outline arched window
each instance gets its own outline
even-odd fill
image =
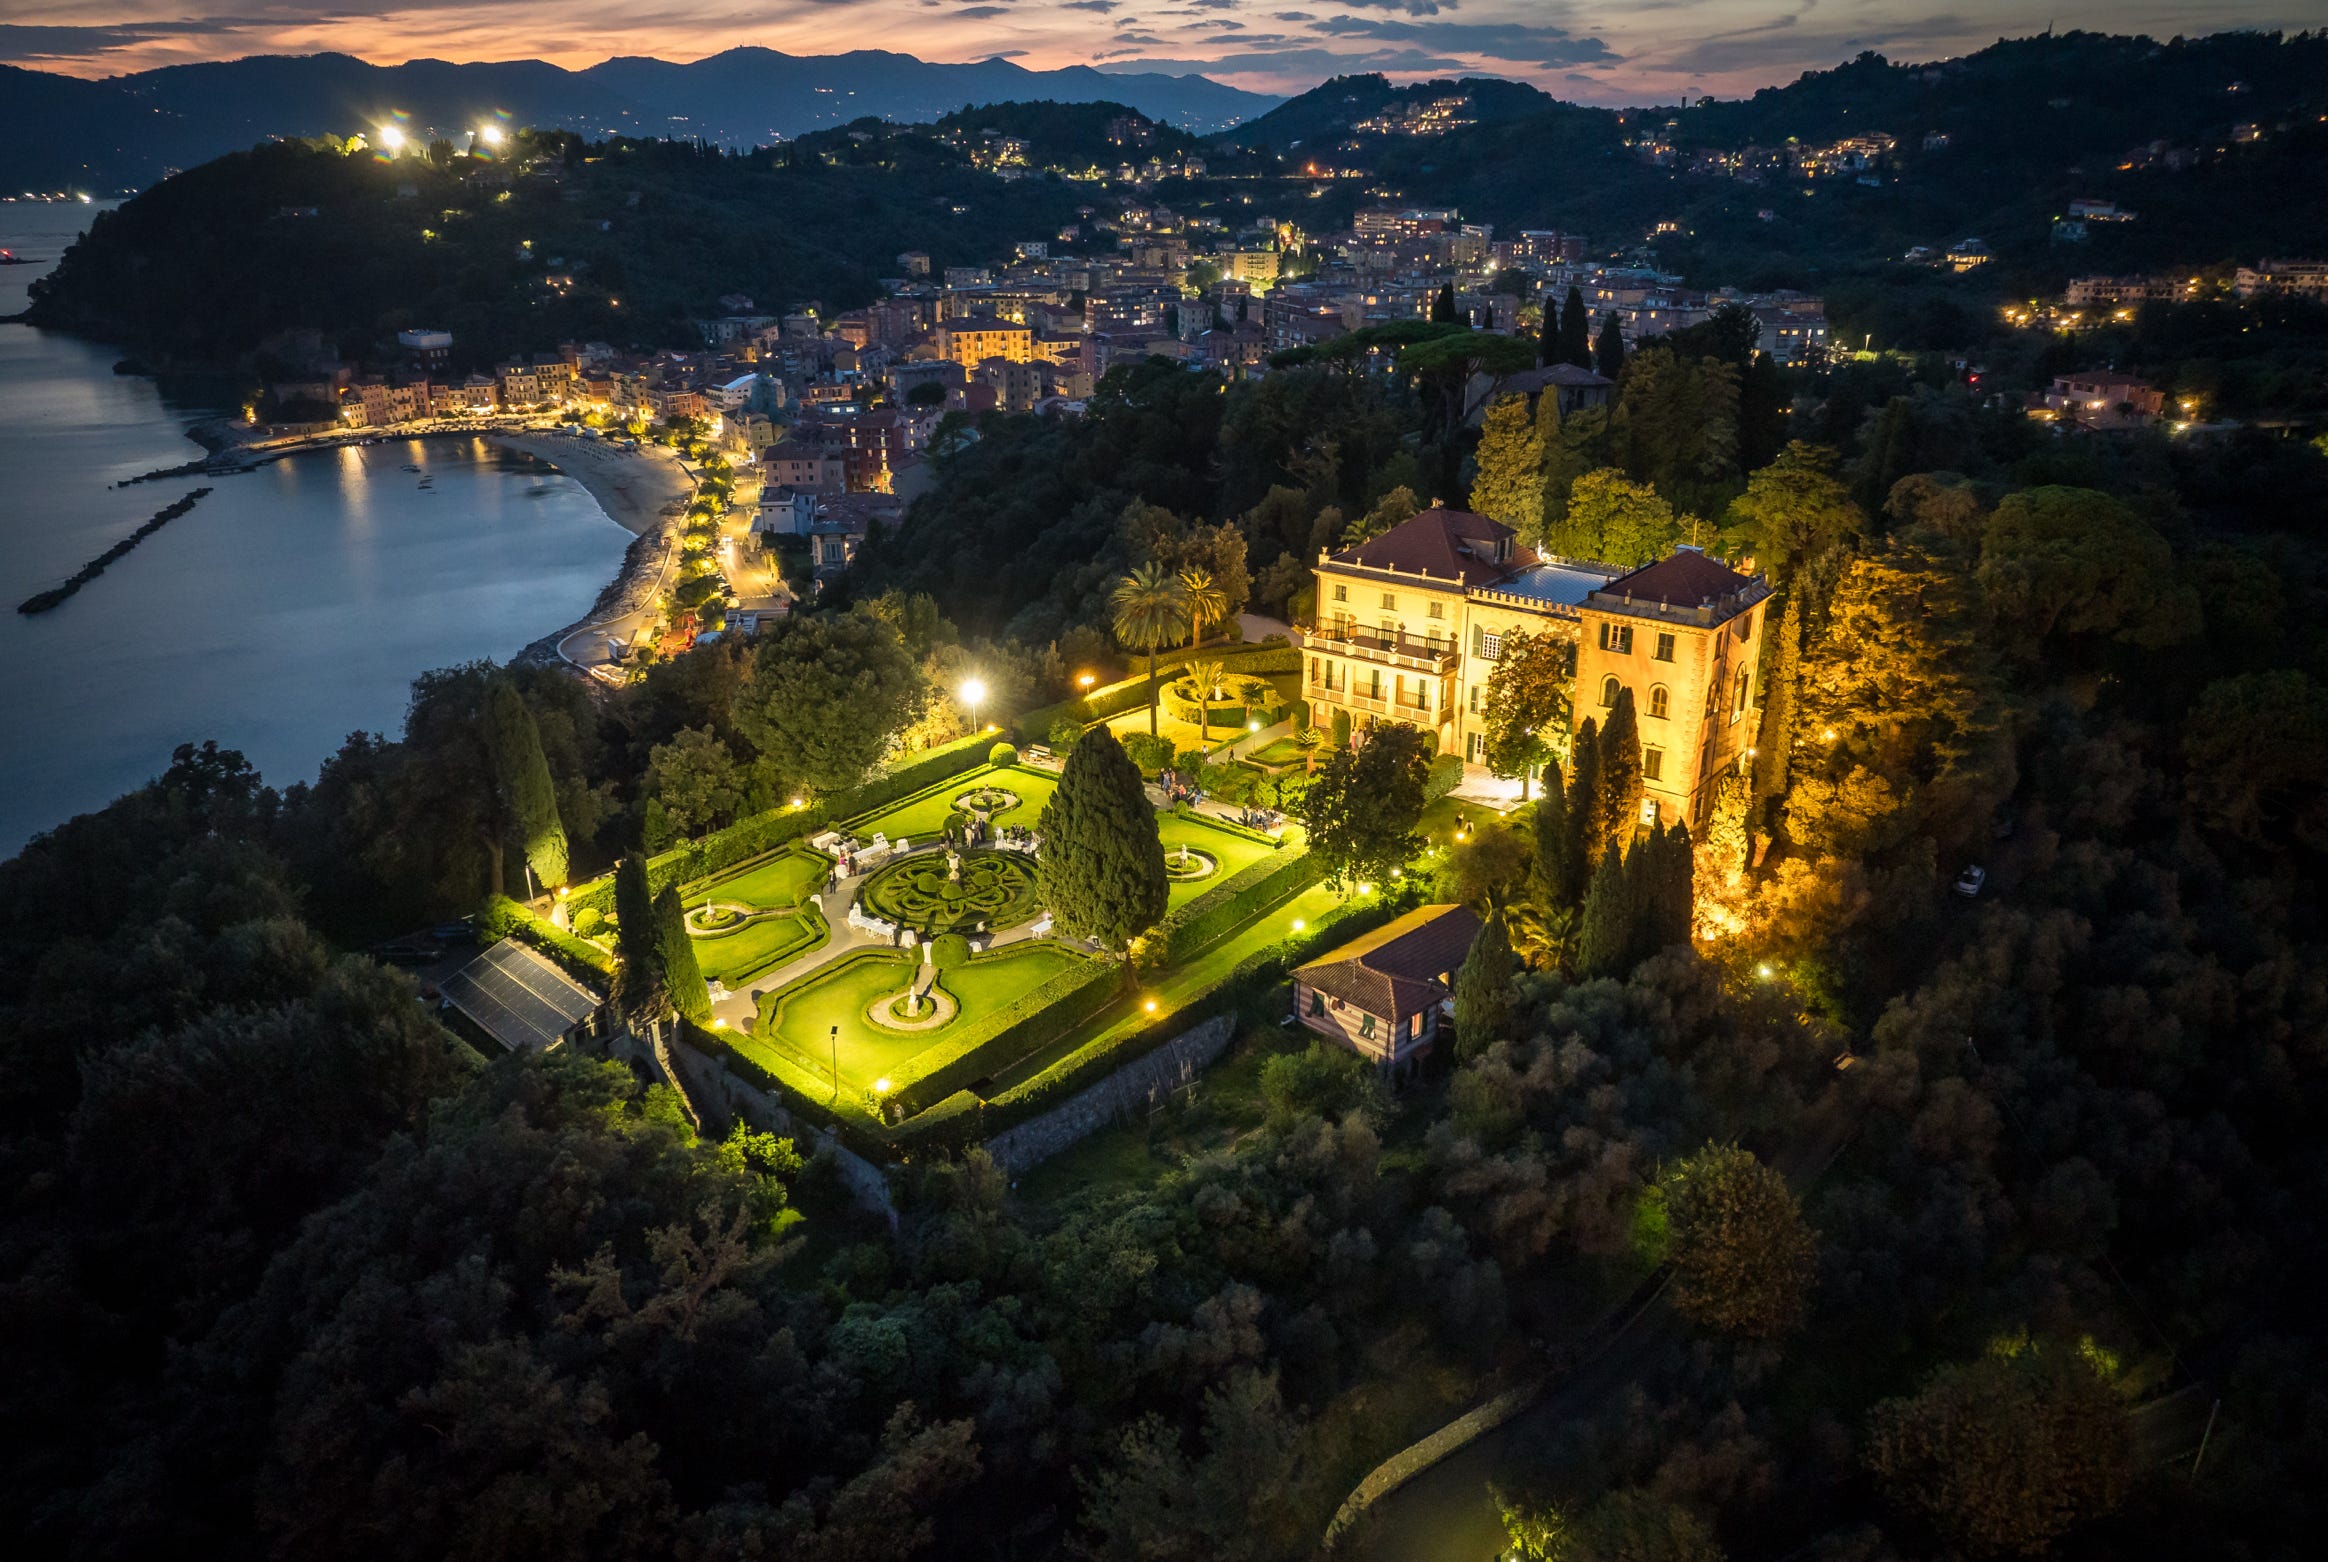
[[[1668,689],[1662,685],[1653,685],[1649,695],[1649,716],[1654,719],[1666,719],[1669,714],[1670,697]]]
[[[1735,722],[1743,717],[1747,710],[1751,689],[1751,670],[1741,670],[1737,677],[1735,701],[1731,714],[1731,720]]]
[[[1604,681],[1601,696],[1602,707],[1613,707],[1617,702],[1621,686],[1619,678],[1611,674]]]

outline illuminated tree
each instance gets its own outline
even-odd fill
[[[1225,673],[1225,666],[1221,661],[1214,659],[1191,662],[1186,669],[1186,675],[1195,688],[1200,713],[1199,728],[1199,744],[1207,740],[1209,729],[1209,705]]]
[[[1180,570],[1179,578],[1190,621],[1190,641],[1192,645],[1201,643],[1207,627],[1224,619],[1228,610],[1228,597],[1209,570],[1200,566]]]
[[[1151,737],[1156,734],[1159,693],[1155,680],[1156,650],[1184,638],[1192,619],[1185,588],[1179,576],[1152,562],[1138,566],[1117,585],[1111,599],[1114,632],[1127,648],[1144,651],[1147,657]]]
[[[670,742],[653,747],[645,783],[652,803],[658,803],[672,830],[681,835],[697,835],[730,821],[746,799],[746,779],[729,750],[710,728],[682,728]]]
[[[1580,913],[1572,956],[1576,976],[1583,980],[1623,976],[1631,967],[1635,943],[1636,909],[1633,878],[1625,852],[1612,847],[1594,870]]]
[[[1087,731],[1069,756],[1056,789],[1038,820],[1037,888],[1061,931],[1120,951],[1159,920],[1165,911],[1170,887],[1153,804],[1147,800],[1140,771],[1105,725]]]
[[[1472,510],[1527,534],[1540,528],[1544,506],[1543,448],[1536,424],[1524,396],[1506,395],[1491,401],[1484,416],[1480,443],[1476,455],[1477,470],[1468,499]]]
[[[667,886],[653,899],[654,952],[659,966],[663,993],[677,1012],[690,1023],[700,1027],[709,1026],[713,1011],[707,989],[684,919],[684,910],[676,885]]]
[[[1333,749],[1319,768],[1301,807],[1311,849],[1337,884],[1382,879],[1412,859],[1422,846],[1416,831],[1422,812],[1429,759],[1423,733],[1400,722],[1371,727],[1363,744]]]
[[[568,843],[558,811],[556,793],[534,717],[508,677],[495,675],[489,683],[485,716],[486,742],[502,812],[521,843],[536,880],[544,890],[566,884],[568,875]]]
[[[657,916],[644,858],[634,853],[622,857],[615,871],[614,895],[618,942],[621,959],[617,996],[624,1010],[636,1016],[660,1010],[664,993],[658,945]]]
[[[1505,636],[1488,683],[1481,714],[1485,740],[1482,757],[1490,772],[1504,779],[1522,779],[1522,801],[1526,800],[1530,772],[1555,752],[1557,738],[1568,729],[1575,664],[1575,646],[1564,637],[1548,632]]]
[[[1802,1320],[1813,1275],[1816,1244],[1783,1177],[1737,1146],[1711,1146],[1669,1168],[1656,1184],[1655,1195],[1663,1215],[1674,1278],[1672,1292],[1675,1308],[1694,1321],[1723,1334],[1770,1339],[1794,1330]]]
[[[1553,551],[1571,557],[1598,560],[1622,566],[1639,565],[1664,556],[1683,535],[1671,505],[1650,486],[1632,481],[1615,468],[1603,468],[1578,476],[1569,491],[1563,519],[1547,528],[1546,540]]]
[[[853,786],[865,777],[918,707],[923,691],[919,669],[894,625],[863,611],[791,618],[756,650],[752,670],[735,700],[735,727],[786,775],[822,792]]]
[[[1570,815],[1571,798],[1558,764],[1550,764],[1543,773],[1543,787],[1534,816],[1534,864],[1540,892],[1551,908],[1574,908],[1582,897],[1584,868],[1575,824]]]
[[[1622,688],[1600,731],[1596,747],[1597,770],[1590,826],[1601,847],[1594,854],[1597,861],[1602,849],[1612,854],[1623,849],[1637,829],[1644,792],[1643,763],[1631,688]]]

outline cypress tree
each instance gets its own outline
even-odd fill
[[[1560,309],[1547,298],[1543,307],[1538,349],[1539,362],[1547,366],[1564,361],[1562,354],[1562,326]]]
[[[667,886],[653,901],[654,940],[664,991],[674,1009],[691,1024],[707,1028],[712,1018],[712,1009],[705,980],[684,923],[684,909],[675,886]]]
[[[1070,754],[1055,792],[1039,819],[1038,888],[1060,931],[1119,951],[1162,918],[1170,886],[1154,808],[1146,798],[1140,773],[1109,729],[1101,725],[1087,733]]]
[[[1676,823],[1662,832],[1659,879],[1653,919],[1648,934],[1653,950],[1692,943],[1694,932],[1694,843],[1687,825]]]
[[[1589,316],[1580,288],[1573,285],[1568,290],[1561,313],[1559,360],[1581,368],[1591,368],[1593,364]]]
[[[1535,863],[1539,882],[1550,910],[1575,907],[1581,890],[1581,866],[1577,854],[1577,839],[1570,813],[1566,786],[1557,762],[1546,763],[1542,794],[1535,812]]]
[[[661,964],[657,951],[656,916],[644,858],[634,853],[621,858],[615,873],[615,909],[621,965],[617,995],[624,1010],[636,1016],[659,1007],[662,993]]]
[[[1636,935],[1634,876],[1625,853],[1613,848],[1603,857],[1585,897],[1573,954],[1573,963],[1579,980],[1623,976],[1629,968]]]
[[[1491,913],[1457,973],[1454,990],[1454,1015],[1459,1059],[1476,1056],[1499,1039],[1505,1039],[1510,1026],[1515,963],[1500,913]]]
[[[1775,609],[1766,607],[1764,639],[1757,674],[1758,688],[1752,699],[1760,706],[1755,728],[1753,775],[1753,802],[1758,805],[1786,795],[1789,785],[1794,697],[1799,673],[1801,636],[1800,613],[1793,590],[1781,591]]]
[[[1594,350],[1594,369],[1602,376],[1613,381],[1620,379],[1623,373],[1626,350],[1618,314],[1612,309],[1605,316]]]
[[[1606,839],[1597,828],[1597,811],[1600,786],[1599,744],[1595,719],[1588,717],[1579,731],[1572,750],[1572,772],[1566,789],[1565,806],[1569,836],[1567,886],[1580,891],[1589,881],[1590,872],[1602,859]]]
[[[1607,852],[1621,851],[1634,835],[1643,795],[1642,761],[1632,691],[1622,688],[1597,741],[1598,773],[1592,823]]]
[[[497,791],[506,817],[516,831],[541,889],[552,889],[568,882],[568,842],[557,811],[555,788],[543,751],[537,724],[511,679],[495,676],[486,697],[486,738]]]
[[[1444,284],[1434,301],[1431,318],[1434,323],[1455,323],[1457,319],[1454,288],[1451,281]]]

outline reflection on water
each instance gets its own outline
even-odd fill
[[[243,476],[162,481],[115,489],[113,481],[199,456],[182,431],[201,409],[170,401],[148,380],[112,374],[118,351],[16,325],[0,325],[0,753],[0,852],[159,773],[175,743],[211,738],[244,751],[277,785],[307,778],[352,729],[395,731],[416,673],[474,657],[503,658],[583,613],[617,569],[629,537],[572,481],[534,460],[470,440],[409,441],[296,457]],[[193,487],[214,489],[194,510],[160,529],[61,607],[37,618],[15,614],[14,604],[65,577]],[[93,208],[0,204],[0,247],[51,261]],[[0,314],[21,309],[28,267],[0,267]]]

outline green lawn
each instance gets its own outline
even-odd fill
[[[808,894],[820,889],[831,866],[831,859],[797,842],[772,857],[761,860],[727,876],[716,875],[684,887],[682,897],[689,905],[700,905],[707,896],[721,901],[734,901],[765,909],[782,909],[798,905]]]
[[[1183,818],[1173,814],[1160,814],[1157,821],[1169,865],[1177,847],[1185,843],[1192,851],[1202,851],[1214,857],[1220,866],[1218,872],[1199,880],[1172,883],[1167,908],[1174,911],[1191,899],[1219,885],[1224,879],[1273,854],[1275,848],[1238,832],[1216,826],[1200,817]]]
[[[995,785],[1020,795],[1022,805],[993,817],[997,825],[1016,825],[1032,829],[1056,788],[1056,776],[1023,766],[1014,766],[999,770],[988,769],[970,772],[932,790],[890,808],[848,820],[841,828],[868,842],[877,831],[892,841],[902,838],[917,842],[937,836],[954,810],[954,799],[962,794]]]
[[[1277,738],[1243,757],[1248,761],[1265,767],[1276,768],[1301,764],[1311,751],[1291,736]]]
[[[704,976],[738,990],[751,979],[823,946],[830,934],[825,921],[812,907],[796,914],[758,918],[731,932],[693,939],[693,947]]]
[[[1108,1049],[1211,992],[1239,963],[1294,935],[1297,921],[1313,929],[1353,897],[1320,883],[1261,916],[1187,964],[1167,970],[1143,984],[1136,994],[1112,1004],[1065,1036],[995,1074],[997,1093],[1022,1083],[1081,1052]]]
[[[837,1026],[841,1091],[856,1100],[869,1095],[875,1081],[886,1077],[899,1089],[918,1076],[913,1060],[931,1049],[955,1050],[967,1027],[979,1027],[1022,996],[1082,962],[1082,957],[1043,941],[1029,941],[943,973],[938,980],[962,1007],[959,1017],[944,1027],[920,1032],[895,1031],[873,1025],[865,1016],[870,1004],[906,989],[919,962],[918,952],[879,949],[850,954],[763,999],[752,1033],[733,1040],[747,1056],[774,1050],[797,1071],[830,1081],[833,1055],[832,1027]]]

